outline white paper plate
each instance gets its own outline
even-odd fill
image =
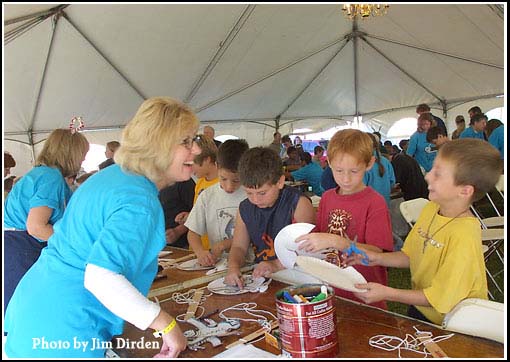
[[[235,295],[242,294],[250,292],[257,292],[265,286],[266,286],[270,283],[271,279],[267,280],[263,277],[260,277],[253,279],[251,275],[243,275],[246,284],[243,289],[240,289],[236,286],[231,286],[224,283],[224,276],[211,282],[207,286],[208,290],[214,293],[224,295]]]
[[[308,223],[293,223],[295,224],[290,224],[281,229],[275,238],[274,243],[276,255],[281,263],[287,268],[293,268],[296,261],[297,256],[300,255],[313,256],[320,259],[324,258],[324,255],[320,253],[308,253],[298,250],[299,243],[294,242],[296,238],[304,234],[307,234],[316,226]]]
[[[367,282],[363,275],[354,268],[350,266],[346,268],[342,268],[320,259],[307,256],[298,256],[296,260],[297,265],[303,270],[308,273],[335,287],[352,292],[366,292],[366,289],[359,289],[354,286],[356,284],[365,284]]]
[[[177,265],[176,268],[182,270],[190,271],[203,270],[212,269],[215,267],[214,265],[210,266],[203,266],[198,263],[198,259],[193,259],[186,261]]]

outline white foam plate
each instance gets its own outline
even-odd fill
[[[214,265],[210,266],[205,266],[201,265],[198,263],[198,259],[192,259],[187,261],[186,261],[177,265],[176,268],[180,270],[192,271],[203,270],[212,269],[215,267]]]
[[[291,269],[283,269],[277,272],[271,274],[271,279],[292,285],[311,284],[319,284],[323,283],[321,280],[303,271],[297,266]]]
[[[274,245],[276,254],[281,263],[287,268],[293,268],[296,261],[297,256],[300,255],[313,256],[320,259],[324,258],[323,253],[308,253],[298,250],[299,243],[294,242],[296,238],[302,235],[307,234],[316,226],[308,223],[293,223],[295,224],[290,224],[281,229],[275,238]]]
[[[356,284],[365,284],[367,282],[363,275],[351,266],[344,268],[339,267],[323,260],[307,256],[297,256],[296,263],[304,271],[314,276],[331,285],[341,289],[353,292],[367,292],[363,289],[359,289],[354,286]]]
[[[224,295],[235,295],[242,294],[250,292],[255,292],[264,291],[268,288],[262,288],[270,283],[271,279],[267,280],[263,277],[254,278],[250,275],[243,275],[245,282],[244,288],[240,289],[236,286],[230,286],[224,282],[224,276],[211,282],[207,286],[208,290],[214,293]]]

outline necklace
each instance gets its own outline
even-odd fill
[[[470,209],[466,209],[461,212],[454,217],[452,218],[440,227],[431,235],[430,236],[430,231],[431,227],[434,222],[435,218],[439,211],[435,212],[427,229],[427,231],[425,234],[421,228],[418,228],[418,234],[424,238],[425,239],[424,241],[422,253],[424,253],[427,245],[430,243],[431,245],[436,247],[439,248],[445,245],[433,239],[434,235],[435,235],[441,230],[447,226],[450,223],[469,210]]]

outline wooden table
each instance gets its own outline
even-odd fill
[[[414,325],[421,331],[431,332],[434,337],[451,333],[433,325],[351,301],[336,297],[335,302],[337,321],[337,330],[339,345],[338,358],[398,358],[398,351],[386,351],[369,346],[368,341],[373,336],[381,334],[405,338],[406,334],[415,334]],[[504,345],[490,340],[456,333],[452,337],[437,344],[450,358],[504,358]],[[265,293],[251,293],[229,296],[213,294],[207,298],[203,305],[206,314],[243,302],[257,302],[257,309],[267,310],[276,315],[275,293],[288,285],[273,280]],[[141,331],[126,322],[123,335],[119,336],[124,345],[128,342],[155,342],[153,348],[113,348],[121,357],[130,358],[150,358],[160,351],[159,339],[154,338],[151,330]],[[254,322],[241,322],[240,335],[232,335],[220,338],[223,344],[213,348],[209,342],[204,345],[205,349],[196,351],[186,350],[181,353],[179,357],[188,358],[206,358],[211,357],[225,350],[225,346],[258,329],[259,325]],[[185,313],[188,305],[168,301],[161,304],[162,308],[174,316]],[[254,343],[258,347],[278,355],[280,351],[270,346],[264,340]],[[402,351],[400,356],[408,358],[421,358],[421,355],[408,351]],[[195,328],[185,322],[178,322],[182,331]],[[223,321],[216,312],[209,317],[217,322]],[[251,318],[246,313],[243,318]]]

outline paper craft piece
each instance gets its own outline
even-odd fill
[[[314,276],[331,285],[341,289],[353,292],[367,292],[363,289],[359,289],[354,286],[356,284],[366,284],[367,282],[363,275],[354,268],[350,266],[346,268],[342,268],[322,260],[307,256],[298,256],[296,260],[297,265],[300,267],[306,272]]]
[[[295,223],[286,226],[282,229],[280,231],[275,238],[274,245],[276,254],[280,262],[287,268],[293,268],[295,264],[298,255],[312,256],[321,259],[322,259],[326,256],[321,253],[308,253],[297,249],[300,244],[295,242],[296,238],[302,235],[307,234],[316,226],[308,223]]]
[[[201,265],[198,263],[198,259],[192,259],[177,265],[176,268],[180,270],[191,271],[203,270],[212,269],[214,268],[214,265],[210,266],[205,266]]]
[[[226,258],[222,258],[216,263],[213,269],[207,271],[206,274],[207,275],[211,275],[218,272],[223,271],[228,269],[228,259]]]
[[[207,287],[210,291],[217,294],[226,295],[235,295],[242,294],[250,292],[262,292],[268,289],[267,288],[272,279],[267,280],[263,277],[254,278],[250,275],[243,275],[244,283],[245,284],[243,289],[239,289],[239,287],[229,285],[224,282],[224,277],[215,280],[209,283]]]

